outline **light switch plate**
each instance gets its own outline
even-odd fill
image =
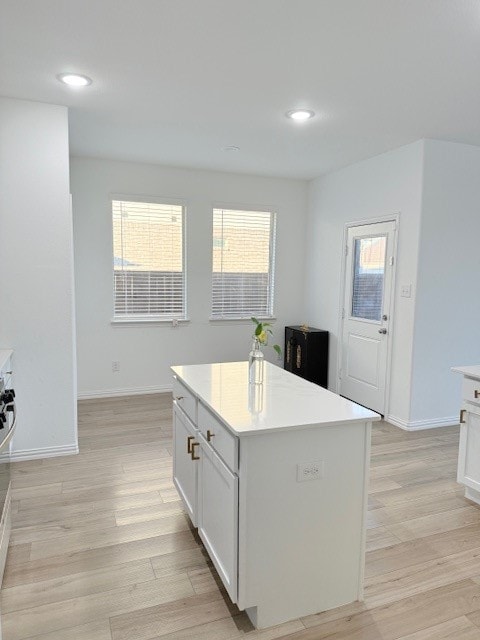
[[[407,284],[409,285],[402,285],[401,288],[401,297],[410,298],[411,296],[411,292],[412,288],[411,284]]]

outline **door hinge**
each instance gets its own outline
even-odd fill
[[[341,317],[343,319],[345,319],[345,310],[346,309],[342,308]]]
[[[342,378],[342,369],[340,368],[338,372],[338,379],[341,380]]]
[[[394,257],[392,257],[394,256],[390,257],[389,261],[389,265],[392,266],[394,265]]]
[[[348,256],[348,245],[345,245],[345,256]]]

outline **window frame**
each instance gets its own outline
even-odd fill
[[[159,325],[172,324],[176,326],[181,323],[189,322],[187,302],[187,258],[186,254],[187,246],[186,228],[187,212],[187,205],[186,201],[180,198],[175,198],[156,196],[144,196],[121,194],[109,194],[109,210],[111,247],[110,245],[111,271],[112,310],[111,323],[112,326],[121,327],[126,327],[138,325],[147,325],[152,326]],[[182,225],[182,291],[183,313],[181,316],[169,315],[147,315],[143,314],[115,315],[115,280],[113,259],[114,261],[113,204],[114,200],[116,202],[129,202],[145,204],[171,205],[181,207]]]
[[[277,225],[277,213],[275,207],[265,206],[237,205],[230,205],[214,203],[211,210],[212,233],[211,234],[211,295],[210,314],[209,321],[215,323],[229,323],[231,322],[244,323],[251,321],[252,314],[260,320],[277,320],[274,312],[275,292],[276,241]],[[261,314],[249,313],[245,315],[236,315],[222,316],[213,314],[213,266],[214,232],[213,221],[214,215],[216,210],[250,213],[266,213],[270,214],[269,244],[269,258],[268,285],[270,293],[268,303],[268,314]]]

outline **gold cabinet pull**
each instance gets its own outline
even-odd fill
[[[474,392],[474,396],[477,400],[480,396],[480,390],[475,390]]]
[[[286,360],[287,364],[290,364],[291,356],[291,344],[290,339],[287,343],[286,354]]]
[[[191,454],[192,442],[193,439],[194,441],[194,436],[188,436],[187,439],[187,453],[190,454]]]
[[[195,453],[195,447],[200,446],[200,443],[198,442],[192,442],[191,447],[191,459],[194,460],[199,460],[200,458],[200,456],[196,456]]]
[[[296,355],[296,366],[298,369],[301,368],[301,349],[300,345],[297,346]]]
[[[464,417],[466,413],[466,410],[464,409],[463,408],[460,412],[460,421],[459,419],[460,424],[465,424],[465,420]]]
[[[209,430],[207,430],[207,441],[210,442],[211,440],[215,435],[214,433],[213,433]]]

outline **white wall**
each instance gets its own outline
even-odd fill
[[[306,208],[306,182],[258,177],[84,158],[71,158],[71,183],[73,199],[77,309],[78,363],[78,388],[81,395],[94,395],[124,390],[171,389],[170,365],[246,359],[251,345],[252,322],[210,322],[212,205],[219,204],[243,207],[260,206],[277,211],[277,243],[275,285],[276,342],[283,344],[283,328],[285,324],[302,322],[305,318],[304,307],[304,264]],[[143,195],[184,199],[187,207],[187,275],[188,315],[192,321],[175,329],[169,324],[162,325],[126,327],[112,326],[112,244],[110,194]],[[120,372],[112,374],[112,361],[120,361]],[[275,353],[270,349],[269,358],[275,360]]]
[[[70,211],[67,108],[18,100],[0,98],[0,255],[2,279],[0,285],[0,348],[14,348],[15,383],[19,416],[17,430],[13,443],[14,457],[73,451],[77,448],[76,424],[74,334],[73,325],[72,223]]]
[[[479,364],[480,357],[480,148],[468,145],[429,140],[425,144],[425,160],[420,249],[419,256],[412,389],[411,420],[420,422],[434,419],[457,422],[461,396],[460,391],[461,377],[449,370],[454,365]]]
[[[345,223],[400,213],[394,327],[390,326],[393,341],[391,373],[391,389],[388,414],[398,421],[408,423],[410,416],[410,394],[416,282],[422,187],[423,140],[364,161],[312,181],[309,190],[309,210],[307,232],[308,237],[306,291],[308,324],[330,331],[330,354],[329,387],[335,390],[337,382],[338,327],[340,306],[341,268],[343,257],[342,241]],[[399,294],[401,284],[412,284],[412,298],[402,298]]]

